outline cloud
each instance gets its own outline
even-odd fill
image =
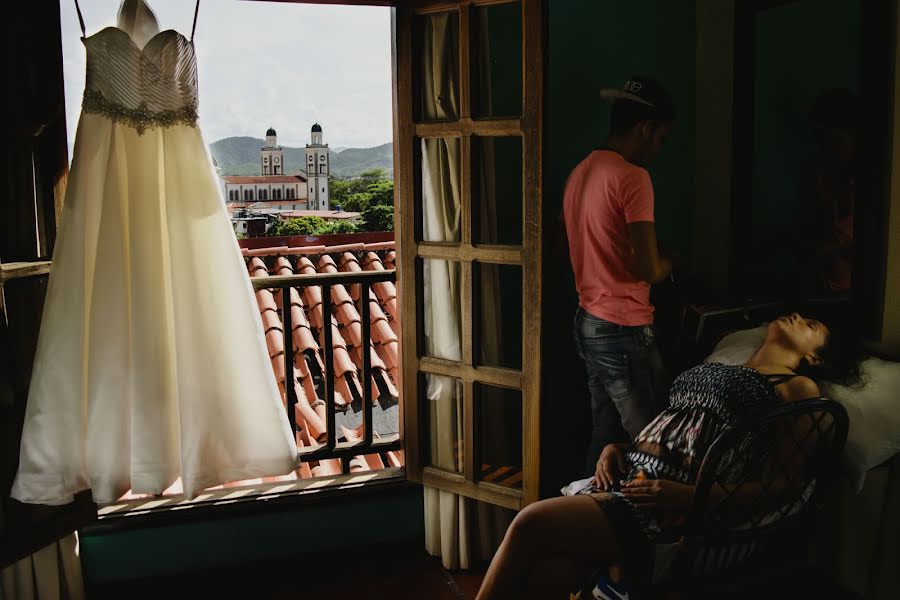
[[[310,126],[317,121],[323,126],[326,142],[339,147],[371,147],[392,140],[390,8],[377,7],[318,6],[275,2],[251,2],[232,0],[205,0],[200,7],[195,43],[197,53],[200,94],[200,124],[208,142],[231,136],[262,137],[269,126],[275,127],[282,145],[297,146],[308,143]],[[67,120],[71,148],[83,93],[85,54],[73,2],[61,2]],[[161,29],[174,28],[189,36],[195,3],[188,0],[147,0],[159,18]],[[80,0],[88,34],[115,23],[119,0]]]

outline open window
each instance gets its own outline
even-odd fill
[[[540,0],[421,2],[395,9],[395,155],[397,196],[399,275],[403,320],[403,391],[408,477],[428,485],[498,505],[517,509],[538,498],[540,349],[542,6]]]

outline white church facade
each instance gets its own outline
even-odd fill
[[[321,127],[317,122],[311,129],[311,143],[306,145],[306,172],[290,175],[285,173],[283,149],[277,143],[277,132],[271,127],[266,133],[266,143],[260,150],[260,174],[255,176],[223,176],[225,197],[228,202],[263,203],[270,209],[285,210],[326,210],[330,209],[329,190],[330,158],[327,144],[323,144]]]

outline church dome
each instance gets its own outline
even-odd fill
[[[275,136],[277,135],[275,129],[270,127],[267,131],[266,134],[267,138],[269,136]]]
[[[316,123],[311,127],[311,132],[316,133],[321,133],[322,131],[322,127],[317,123]]]

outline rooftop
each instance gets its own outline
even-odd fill
[[[247,176],[223,176],[222,179],[229,184],[267,184],[290,183],[296,183],[299,181],[306,181],[306,177],[297,173],[296,175],[269,175]]]
[[[387,236],[346,234],[335,236],[241,239],[242,251],[250,277],[280,275],[372,271],[394,268],[395,252],[393,239],[379,240]],[[294,355],[292,380],[297,401],[295,410],[298,448],[313,446],[325,441],[324,326],[321,286],[290,289],[290,306]],[[362,438],[362,338],[360,286],[334,285],[331,290],[333,313],[331,320],[336,418],[338,443]],[[370,315],[373,409],[373,427],[376,438],[399,435],[399,316],[396,287],[393,282],[373,283],[368,299]],[[282,295],[278,289],[260,289],[255,293],[273,371],[286,408],[284,346],[284,333],[281,315]],[[342,474],[341,459],[303,462],[294,473],[277,477],[226,484],[226,488]],[[403,466],[403,452],[384,452],[351,458],[350,473]],[[181,493],[180,479],[165,494]],[[129,493],[122,500],[141,498]],[[273,245],[266,247],[251,247],[266,242]],[[336,243],[320,243],[330,238]]]

